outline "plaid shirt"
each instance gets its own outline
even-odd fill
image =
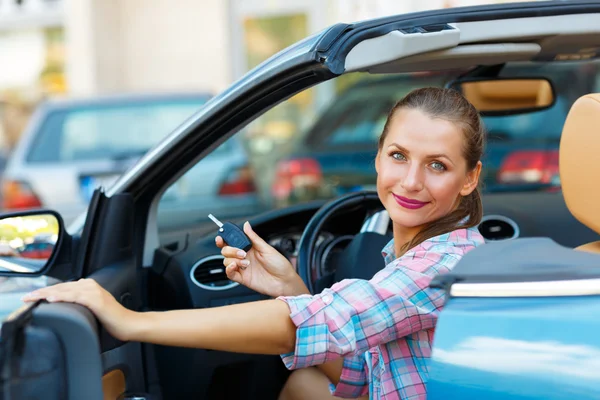
[[[393,241],[389,242],[382,251],[387,265],[370,280],[346,279],[319,294],[279,298],[287,303],[291,312],[290,316],[297,328],[295,352],[281,356],[288,369],[295,369],[322,364],[344,356],[343,370],[338,386],[331,385],[333,396],[355,398],[369,394],[370,399],[425,399],[428,374],[427,362],[431,354],[434,327],[439,313],[444,303],[444,292],[439,289],[432,289],[428,286],[433,277],[451,270],[464,254],[485,241],[476,228],[456,230],[427,240],[405,253],[402,257],[395,259]]]

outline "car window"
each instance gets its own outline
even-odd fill
[[[329,199],[351,191],[374,188],[376,181],[374,162],[378,139],[389,111],[396,101],[415,88],[429,86],[443,87],[467,70],[456,71],[372,76],[366,74],[343,84],[344,76],[306,91],[269,110],[226,143],[227,151],[221,150],[201,161],[172,186],[163,197],[159,211],[159,227],[167,227],[177,213],[196,227],[204,223],[208,230],[215,228],[207,217],[209,212],[224,220],[249,217],[268,210],[318,199]],[[535,191],[559,191],[558,150],[563,125],[571,105],[578,97],[599,89],[599,61],[589,60],[554,63],[516,63],[507,65],[500,76],[546,76],[554,83],[556,101],[549,108],[531,113],[483,117],[487,138],[482,176],[483,193]],[[328,102],[318,101],[323,98],[331,98]]]
[[[205,100],[200,99],[172,101],[155,101],[133,102],[126,104],[116,102],[100,105],[72,108],[52,112],[44,119],[27,156],[28,162],[61,162],[95,160],[118,160],[138,157],[142,155],[184,121],[200,109]]]
[[[331,146],[336,146],[367,143],[372,143],[377,140],[385,122],[387,113],[394,103],[383,100],[385,101],[377,101],[368,107],[364,107],[364,105],[359,103],[350,108],[338,125],[334,127],[331,134],[326,136],[325,143]]]

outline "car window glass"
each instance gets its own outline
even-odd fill
[[[118,160],[138,157],[142,155],[193,114],[199,110],[204,100],[197,99],[184,101],[156,102],[149,101],[129,104],[112,104],[51,112],[43,122],[38,134],[34,139],[27,158],[29,162],[57,162],[103,160]]]
[[[383,128],[388,113],[394,103],[386,101],[378,101],[374,99],[374,103],[366,108],[362,102],[356,105],[355,109],[349,112],[350,117],[332,131],[332,134],[327,137],[327,143],[333,145],[372,143],[376,142]]]

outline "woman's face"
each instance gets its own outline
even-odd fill
[[[447,215],[458,205],[461,197],[469,194],[476,188],[481,168],[480,162],[474,170],[467,171],[467,164],[463,154],[464,136],[461,130],[452,122],[439,118],[433,118],[417,109],[401,109],[396,112],[392,119],[387,136],[376,158],[377,182],[378,194],[396,227],[403,229],[403,233],[416,232],[425,224]]]

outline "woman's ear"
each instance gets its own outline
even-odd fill
[[[375,168],[378,175],[379,173],[380,165],[380,158],[381,150],[378,150],[377,154],[375,158]]]
[[[467,196],[473,192],[477,188],[482,167],[482,162],[478,160],[478,162],[474,169],[468,172],[466,178],[465,182],[462,189],[460,193],[461,196]]]

